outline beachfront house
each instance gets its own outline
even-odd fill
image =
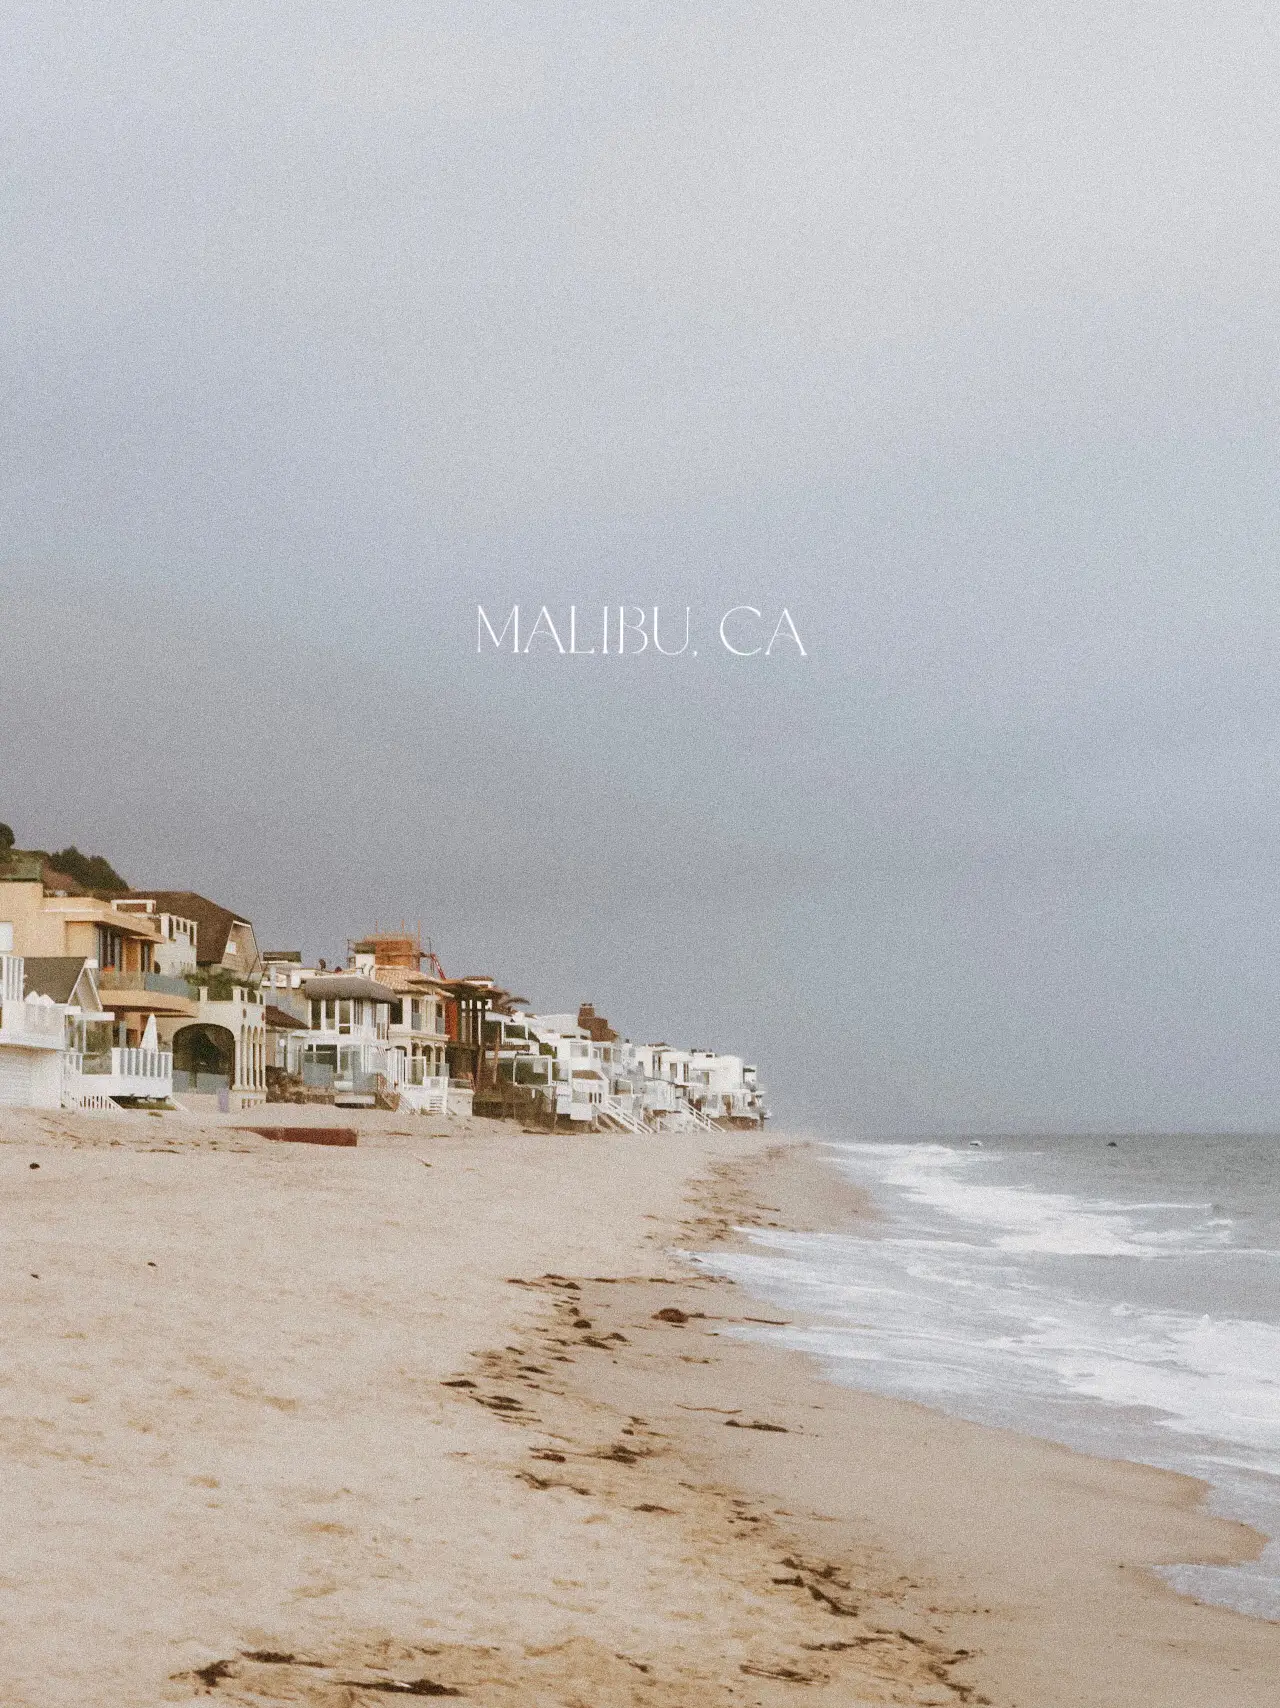
[[[62,1067],[62,1107],[77,1110],[101,1109],[133,1100],[165,1101],[171,1093],[171,1055],[161,1049],[154,1017],[146,1018],[134,1043],[116,1043],[121,1020],[105,1005],[97,984],[100,975],[92,959],[81,956],[25,957],[25,983],[28,996],[37,995],[58,1006],[64,1017],[65,1050]]]
[[[443,981],[447,1037],[446,1054],[452,1091],[478,1093],[497,1080],[497,1056],[487,1025],[490,1014],[504,1012],[510,1005],[510,995],[487,976],[474,975]]]
[[[303,984],[301,992],[308,1006],[308,1027],[291,1035],[287,1071],[300,1077],[305,1085],[333,1092],[337,1100],[372,1106],[377,1096],[392,1090],[394,1074],[390,1036],[390,1013],[397,996],[391,988],[359,972],[318,973]]]
[[[49,997],[26,988],[24,956],[5,953],[0,955],[0,1106],[57,1109],[62,1106],[66,1048],[66,1022],[64,1009]]]
[[[374,980],[394,993],[388,1016],[388,1074],[390,1085],[400,1094],[401,1105],[419,1112],[449,1112],[449,1034],[447,1022],[450,982],[423,968],[427,954],[418,935],[403,933],[375,933],[354,943],[349,956],[350,970]]]
[[[664,1043],[638,1045],[622,1037],[587,1003],[574,1013],[489,1016],[488,1031],[496,1043],[500,1079],[534,1090],[545,1108],[570,1121],[621,1128],[635,1132],[733,1122],[757,1124],[764,1118],[755,1083],[755,1071],[739,1057],[676,1049]]]
[[[663,1043],[639,1044],[626,1040],[622,1044],[618,1084],[627,1083],[637,1099],[645,1121],[662,1127],[696,1124],[762,1125],[767,1115],[755,1068],[740,1056],[703,1050],[680,1050]]]
[[[754,1126],[763,1125],[766,1115],[762,1093],[757,1083],[757,1069],[739,1056],[694,1049],[689,1055],[687,1098],[692,1107],[711,1120],[725,1124]]]
[[[516,1082],[545,1086],[544,1097],[554,1104],[556,1115],[578,1123],[610,1122],[627,1126],[619,1117],[630,1112],[628,1106],[620,1105],[615,1094],[615,1073],[620,1061],[620,1047],[616,1034],[603,1023],[594,1027],[580,1024],[580,1012],[529,1015],[523,1023],[538,1052],[512,1066]]]
[[[264,955],[263,983],[272,1047],[271,1065],[340,1100],[373,1101],[379,1095],[398,1096],[401,1107],[423,1113],[464,1112],[470,1108],[472,1076],[478,1068],[480,1027],[473,1017],[475,1007],[489,999],[487,989],[478,993],[471,981],[447,981],[416,935],[403,932],[375,934],[350,942],[346,968],[327,971],[324,961],[305,966],[299,951],[271,951]],[[460,1051],[467,1075],[464,1083],[451,1082],[450,1069],[455,1050]]]
[[[493,1080],[501,1098],[506,1096],[505,1087],[519,1087],[511,1102],[512,1109],[528,1106],[530,1101],[546,1110],[554,1103],[554,1086],[556,1078],[556,1050],[553,1044],[541,1042],[534,1028],[531,1017],[522,1013],[495,1011],[486,1018],[486,1053],[493,1071]]]
[[[266,1068],[269,1076],[272,1072],[289,1073],[291,1042],[295,1034],[306,1029],[309,1022],[309,1006],[302,993],[305,983],[321,969],[304,964],[300,950],[262,951],[263,968],[260,987],[263,1003],[266,1038]]]
[[[155,967],[161,936],[155,920],[132,913],[120,896],[92,894],[40,854],[15,852],[0,866],[0,952],[12,952],[32,962],[68,959],[91,968],[101,1004],[99,1015],[109,1016],[110,1042],[96,1031],[88,1065],[93,1068],[94,1086],[86,1107],[117,1098],[164,1100],[172,1092],[171,1061],[157,1039],[156,1024],[161,1017],[188,1011],[185,996],[177,999]]]
[[[121,916],[150,924],[154,933],[153,969],[143,981],[109,974],[104,981],[106,1001],[146,1005],[156,1019],[160,1044],[173,1055],[173,1092],[180,1096],[216,1095],[234,1110],[253,1107],[265,1101],[268,1051],[265,1006],[261,990],[262,962],[250,920],[192,891],[135,890],[115,902]]]
[[[113,1044],[116,1017],[102,1005],[92,958],[81,956],[26,957],[0,954],[0,1104],[35,1108],[104,1109],[141,1101],[163,1101],[169,1088],[170,1056],[159,1047],[154,1018],[147,1021],[137,1045]]]

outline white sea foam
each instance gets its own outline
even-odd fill
[[[847,1170],[879,1187],[878,1200],[897,1218],[859,1235],[792,1235],[770,1230],[753,1237],[756,1251],[711,1260],[778,1304],[803,1312],[814,1325],[783,1334],[855,1384],[938,1404],[966,1416],[1029,1428],[1073,1444],[1180,1469],[1215,1482],[1220,1507],[1276,1535],[1280,1528],[1280,1323],[1272,1272],[1275,1249],[1230,1244],[1241,1223],[1216,1200],[1155,1195],[1111,1199],[1057,1190],[1071,1167],[990,1147],[978,1152],[938,1144],[841,1146]],[[1272,1550],[1247,1577],[1177,1578],[1187,1589],[1280,1617],[1280,1578]],[[1222,1308],[1227,1298],[1272,1304],[1265,1321]],[[1080,1167],[1082,1185],[1096,1178],[1093,1166]],[[1107,1178],[1125,1185],[1123,1162]],[[1250,1219],[1247,1183],[1239,1217]],[[1243,1268],[1225,1257],[1261,1260]],[[1160,1171],[1146,1158],[1144,1179]]]
[[[1041,1191],[1027,1185],[1003,1183],[992,1177],[1005,1159],[999,1152],[959,1150],[944,1145],[867,1145],[841,1147],[848,1159],[862,1157],[881,1165],[877,1172],[882,1182],[936,1213],[987,1231],[997,1248],[1013,1252],[1071,1255],[1148,1257],[1162,1249],[1204,1237],[1204,1222],[1196,1229],[1157,1230],[1141,1226],[1142,1211],[1211,1209],[1211,1205],[1189,1206],[1180,1203],[1118,1204]],[[1211,1241],[1224,1242],[1229,1236],[1230,1222],[1227,1218]]]

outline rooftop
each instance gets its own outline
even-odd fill
[[[309,1000],[339,1001],[360,1000],[384,1003],[391,1003],[397,1000],[397,993],[386,985],[361,975],[345,973],[315,975],[303,984],[303,995]]]

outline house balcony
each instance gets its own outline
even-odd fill
[[[108,1051],[91,1054],[69,1053],[64,1070],[63,1106],[74,1108],[102,1107],[106,1101],[120,1099],[169,1100],[173,1091],[173,1059],[171,1051],[145,1048],[114,1047]]]
[[[389,1023],[387,1030],[388,1041],[406,1048],[410,1046],[435,1047],[445,1048],[451,1041],[447,1031],[411,1027],[406,1024]]]
[[[58,1051],[64,1047],[66,1026],[63,1009],[55,1004],[37,999],[7,1000],[0,1006],[0,1044],[15,1048]]]
[[[66,1042],[65,1010],[45,997],[25,993],[25,962],[23,957],[4,953],[0,958],[0,1044],[20,1049],[61,1050]]]
[[[400,1086],[447,1085],[447,1076],[433,1074],[431,1062],[424,1057],[406,1058],[397,1051],[391,1053],[389,1060],[395,1084]]]
[[[116,1014],[154,1014],[158,1016],[192,1019],[196,1017],[198,1005],[198,988],[183,977],[149,972],[108,970],[98,974],[98,984],[105,1008]]]

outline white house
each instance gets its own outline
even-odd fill
[[[299,1074],[305,1084],[334,1091],[335,1098],[371,1104],[378,1093],[393,1089],[395,1070],[390,1039],[390,1010],[396,999],[395,991],[363,975],[345,973],[319,974],[307,980],[301,989],[309,1011],[309,1027],[292,1034],[289,1044],[289,1072]]]
[[[20,955],[0,954],[0,1106],[56,1109],[61,1108],[66,1047],[66,1011],[49,997],[26,991],[24,960]]]
[[[119,1101],[167,1101],[172,1093],[172,1054],[160,1046],[156,1018],[149,1015],[135,1044],[113,1041],[122,1025],[114,1014],[105,1010],[99,987],[100,973],[93,960],[78,956],[25,957],[25,979],[29,998],[33,992],[58,1005],[64,1015],[66,1050],[63,1065],[62,1105],[71,1109],[103,1109]]]
[[[505,1018],[528,1034],[530,1048],[517,1056],[514,1076],[518,1083],[546,1086],[545,1096],[554,1102],[556,1114],[575,1122],[592,1123],[613,1112],[614,1043],[594,1040],[573,1014],[547,1014]]]
[[[103,1010],[93,960],[77,956],[21,957],[0,955],[0,1104],[47,1108],[104,1109],[124,1100],[165,1101],[172,1090],[172,1056],[159,1047],[155,1018],[149,1019],[137,1045],[112,1045],[113,1014]]]
[[[419,937],[403,933],[377,932],[351,945],[349,970],[386,987],[393,995],[388,1018],[388,1075],[391,1085],[399,1092],[402,1105],[418,1112],[449,1112],[449,1081],[447,1011],[447,982],[422,969],[425,956]]]
[[[757,1082],[757,1069],[739,1056],[696,1050],[689,1055],[687,1099],[694,1108],[711,1120],[762,1126],[767,1114]]]

